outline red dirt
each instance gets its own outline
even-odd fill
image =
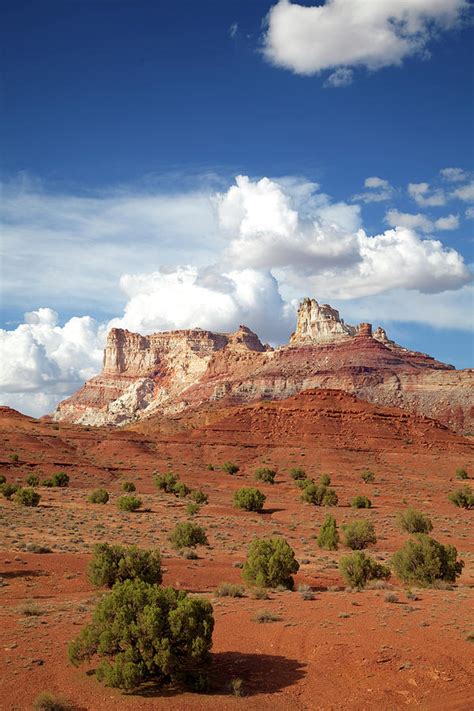
[[[0,499],[1,550],[0,555],[0,665],[3,670],[0,703],[1,711],[26,710],[41,690],[67,696],[78,708],[93,711],[120,709],[238,709],[371,710],[407,708],[468,711],[474,708],[472,644],[465,639],[472,630],[474,577],[473,512],[454,508],[446,495],[460,484],[453,477],[459,465],[474,473],[473,444],[433,421],[397,410],[377,407],[340,392],[316,390],[281,402],[200,411],[166,420],[145,421],[128,430],[96,429],[31,420],[5,408],[0,410],[0,430],[4,444],[0,460],[0,471],[10,481],[22,481],[33,471],[42,479],[61,469],[72,477],[69,489],[38,488],[42,496],[38,509],[21,509],[12,502]],[[159,547],[163,554],[164,582],[211,598],[216,620],[211,671],[213,693],[202,695],[157,689],[130,696],[102,686],[82,668],[76,669],[67,662],[66,645],[88,619],[97,595],[84,574],[93,542],[103,541]],[[327,509],[303,504],[287,470],[302,465],[310,477],[329,472],[340,503],[331,510],[339,524],[358,517],[373,520],[379,541],[368,551],[386,561],[408,536],[396,528],[395,512],[412,503],[432,518],[435,539],[455,545],[466,563],[462,576],[452,590],[416,590],[417,600],[408,599],[406,589],[393,577],[385,589],[372,589],[357,593],[345,591],[336,564],[347,549],[331,552],[318,550],[314,537]],[[221,581],[239,582],[247,545],[256,536],[282,535],[290,542],[301,565],[295,583],[312,586],[314,600],[303,600],[298,592],[270,592],[270,599],[216,597],[215,590]],[[210,499],[196,518],[206,529],[211,546],[199,550],[199,560],[184,560],[171,549],[166,538],[176,522],[185,518],[185,502],[155,491],[151,473],[171,468],[191,487],[202,487]],[[231,504],[232,491],[244,485],[256,485],[268,496],[263,515],[235,511]],[[134,481],[145,509],[133,514],[120,513],[115,505],[123,479]],[[276,467],[278,474],[275,485],[254,483],[253,470],[262,465]],[[86,502],[88,492],[101,484],[112,494],[107,506],[92,506]],[[357,512],[347,504],[358,493],[368,494],[375,507]],[[230,459],[242,467],[237,476],[206,468]],[[237,699],[227,691],[231,678],[242,678],[246,697]],[[261,625],[253,619],[263,609],[280,616],[280,621]],[[50,547],[52,552],[38,555],[25,550],[30,542]],[[375,483],[365,485],[359,477],[364,468],[375,472]],[[42,614],[27,616],[29,600]],[[397,596],[398,602],[386,601],[387,592]]]

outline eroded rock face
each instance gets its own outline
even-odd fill
[[[53,419],[89,425],[115,424],[120,425],[155,415],[170,415],[208,403],[218,406],[288,398],[311,388],[329,388],[347,391],[378,405],[400,407],[413,413],[435,418],[458,432],[474,432],[474,370],[459,371],[426,355],[402,347],[389,339],[384,329],[379,327],[372,333],[372,324],[364,323],[357,328],[344,323],[337,310],[305,298],[299,309],[297,327],[288,344],[275,350],[262,344],[257,335],[243,325],[235,333],[225,334],[195,329],[152,334],[145,336],[120,329],[112,329],[108,337],[102,373],[89,381],[74,395],[59,404]]]

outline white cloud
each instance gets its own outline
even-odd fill
[[[448,168],[440,169],[440,173],[443,178],[449,182],[462,182],[468,179],[468,173],[461,168],[453,167]]]
[[[365,179],[364,183],[364,187],[372,189],[373,187],[374,189],[381,188],[385,188],[385,189],[390,187],[389,182],[386,180],[376,176],[372,176]]]
[[[399,212],[397,209],[391,209],[386,214],[386,222],[393,227],[399,226],[408,228],[414,230],[420,230],[425,233],[431,233],[434,231],[445,231],[454,230],[459,227],[459,216],[451,214],[445,217],[441,217],[434,221],[430,220],[427,216],[420,213],[415,214]]]
[[[474,219],[474,207],[470,207],[466,209],[465,214],[466,219]]]
[[[474,181],[471,182],[454,190],[451,194],[452,197],[459,199],[466,202],[474,202]]]
[[[353,195],[352,200],[356,202],[375,203],[390,200],[394,194],[394,190],[388,181],[376,176],[365,178],[364,186],[368,190],[365,192]]]
[[[237,22],[234,22],[230,25],[229,30],[229,34],[231,38],[235,37],[238,31],[238,27],[239,27]]]
[[[441,206],[446,205],[446,196],[443,190],[439,189],[432,189],[429,183],[425,182],[419,183],[410,183],[408,186],[408,193],[417,204],[424,207]]]
[[[268,13],[268,27],[264,37],[264,54],[269,62],[299,74],[312,75],[327,70],[362,66],[374,71],[390,65],[400,65],[404,58],[415,54],[426,56],[428,43],[439,31],[451,28],[457,24],[469,4],[464,0],[353,0],[329,0],[323,5],[309,7],[284,0],[280,0]]]
[[[346,87],[350,85],[353,81],[353,70],[343,67],[337,69],[329,75],[324,86],[336,88]]]

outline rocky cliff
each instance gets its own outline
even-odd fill
[[[108,336],[102,373],[86,383],[82,389],[59,405],[53,419],[89,425],[124,424],[156,414],[168,415],[208,403],[216,407],[262,400],[280,400],[311,388],[331,388],[351,392],[367,401],[385,406],[395,406],[436,419],[458,432],[474,432],[474,370],[459,371],[426,355],[403,348],[388,338],[384,328],[378,327],[373,333],[371,324],[364,323],[356,327],[344,323],[337,310],[328,305],[319,305],[315,300],[305,299],[299,307],[296,329],[288,345],[275,349],[263,345],[256,334],[242,325],[236,333],[226,334],[195,329],[152,334],[145,336],[120,329],[112,329]]]

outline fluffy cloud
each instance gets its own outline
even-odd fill
[[[269,62],[299,74],[312,75],[330,69],[348,71],[350,67],[362,66],[374,71],[386,66],[401,64],[404,58],[416,54],[426,57],[428,44],[437,31],[451,28],[457,23],[468,6],[466,0],[387,0],[329,0],[323,5],[308,7],[285,0],[281,0],[269,10],[268,26],[264,39],[264,54]]]
[[[446,196],[443,190],[439,189],[432,189],[429,183],[425,182],[421,182],[419,183],[410,183],[408,186],[408,192],[411,198],[419,205],[425,207],[442,206],[446,204]]]
[[[0,330],[0,360],[2,367],[0,374],[1,403],[20,408],[24,411],[37,416],[44,414],[52,409],[58,401],[75,390],[100,370],[106,329],[89,316],[71,318],[62,328],[58,324],[58,314],[49,308],[42,308],[25,314],[25,322],[12,331]]]
[[[440,173],[443,178],[449,182],[462,182],[468,179],[468,174],[463,169],[455,167],[448,168],[440,169]]]
[[[456,230],[459,226],[459,216],[451,214],[447,216],[438,218],[434,221],[430,220],[427,216],[420,213],[415,214],[399,212],[398,210],[393,209],[388,211],[385,218],[387,223],[394,227],[399,226],[408,228],[414,230],[419,230],[425,233],[431,233],[438,230],[443,231]]]
[[[341,67],[337,69],[329,75],[324,85],[328,87],[339,88],[349,86],[353,81],[353,71],[350,69]]]
[[[456,198],[465,202],[474,202],[474,181],[471,182],[454,190],[451,194],[453,198]]]
[[[368,191],[354,195],[352,200],[356,202],[375,203],[390,200],[394,194],[394,190],[387,180],[381,178],[376,176],[366,178],[364,182],[364,186]]]

